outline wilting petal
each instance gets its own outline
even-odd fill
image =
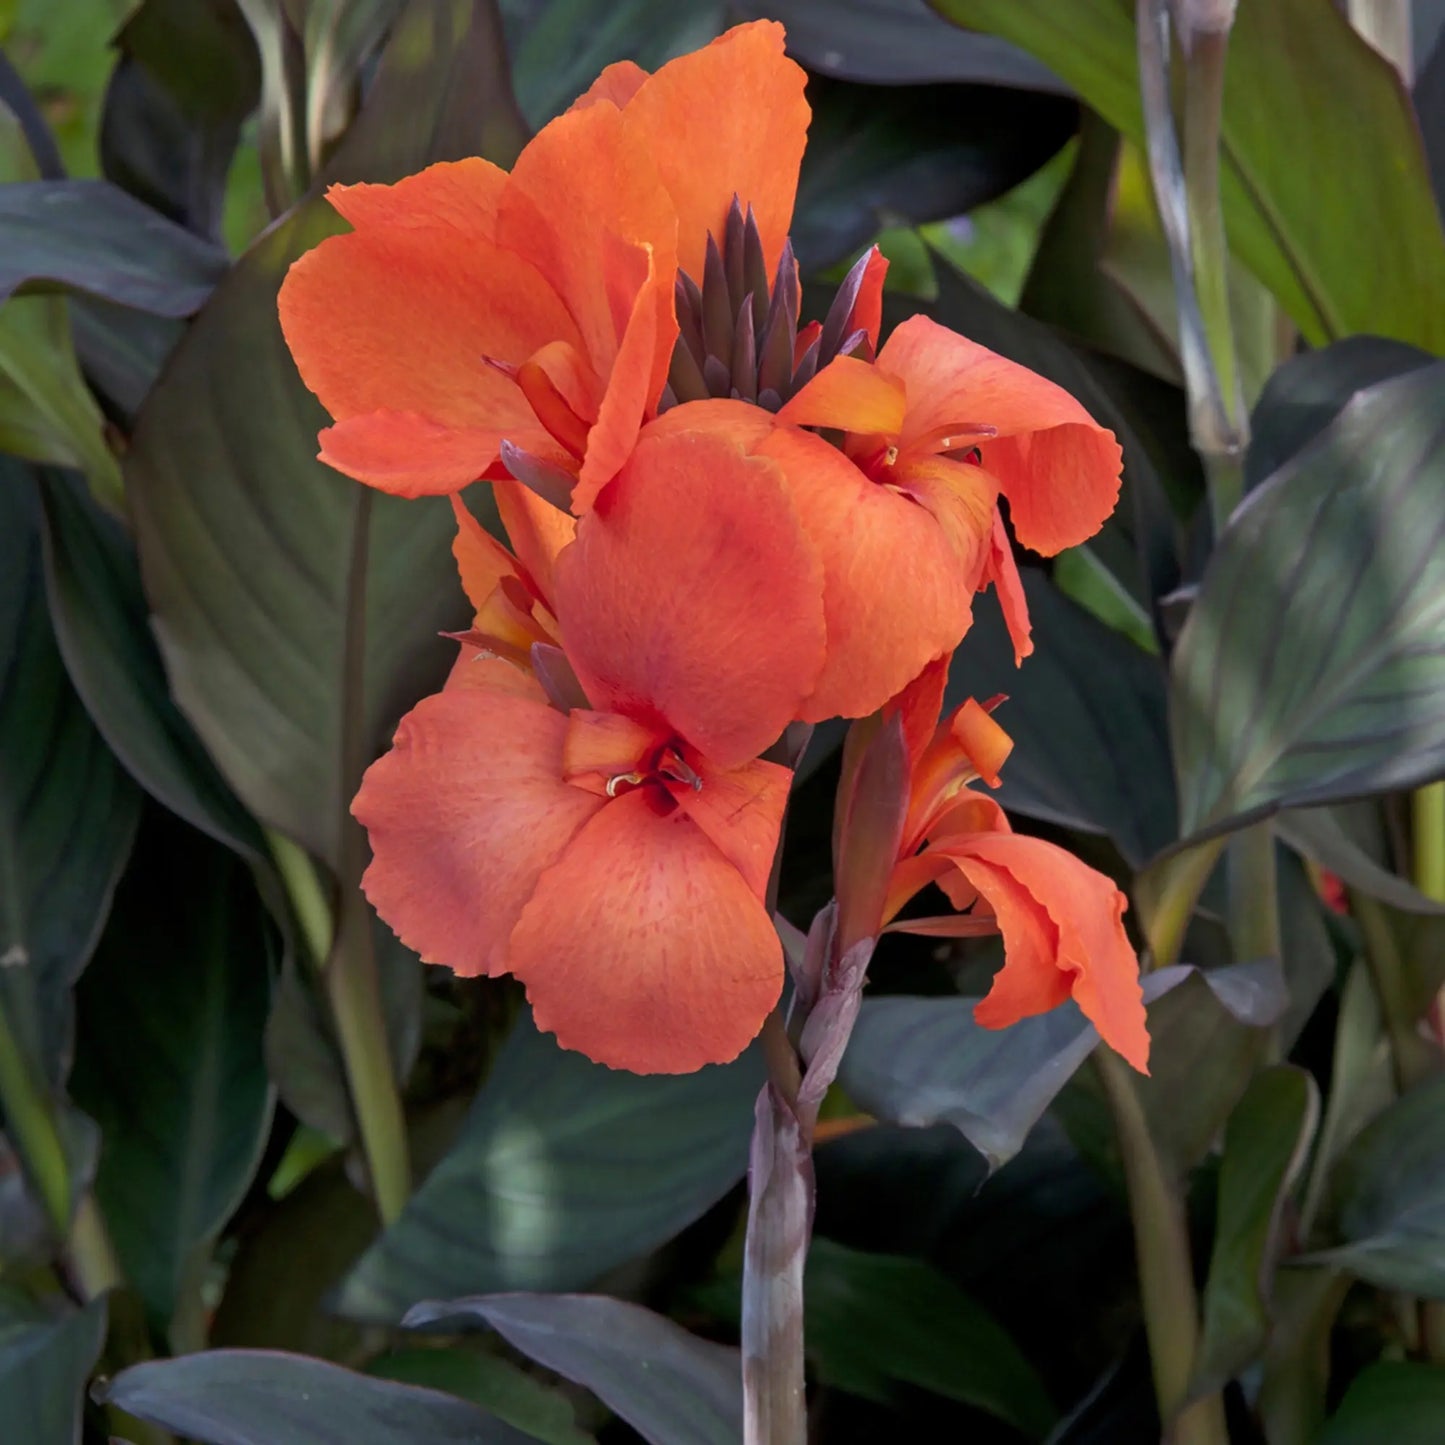
[[[593,705],[670,727],[722,768],[742,764],[766,749],[794,717],[816,681],[824,657],[823,579],[781,474],[771,462],[750,456],[727,435],[675,429],[677,424],[654,435],[644,432],[629,463],[592,513],[579,522],[576,541],[556,559],[556,599],[564,646]]]
[[[382,226],[423,227],[434,225],[453,227],[457,244],[494,241],[498,202],[507,181],[507,171],[478,156],[439,163],[392,184],[333,185],[327,189],[327,201],[355,228]]]
[[[772,276],[790,225],[810,111],[804,96],[805,73],[784,55],[784,27],[770,20],[736,26],[702,49],[673,59],[642,83],[623,110],[623,119],[639,145],[650,153],[675,206],[677,218],[677,265],[700,282],[708,234],[723,239],[727,213],[736,194],[745,209],[751,205],[760,229],[768,274]]]
[[[623,109],[650,74],[631,60],[622,60],[606,67],[588,89],[573,102],[569,110],[581,110],[600,101],[608,101],[619,109]]]
[[[997,435],[978,440],[985,466],[997,479],[1009,499],[1012,521],[1022,544],[1049,555],[1081,542],[1098,530],[1118,500],[1122,453],[1112,433],[1097,424],[1078,401],[1057,385],[921,316],[914,316],[895,328],[879,354],[879,364],[903,380],[908,394],[908,414],[901,447],[967,422],[991,426]]]
[[[879,708],[910,681],[932,659],[955,648],[970,624],[974,579],[965,575],[955,550],[931,513],[913,500],[867,479],[841,452],[813,434],[778,425],[759,444],[756,454],[776,460],[786,475],[806,533],[822,559],[828,659],[814,689],[798,715],[804,721],[819,721],[832,716],[861,717]]]
[[[850,356],[836,358],[821,370],[778,411],[779,419],[797,425],[840,429],[854,433],[896,437],[902,429],[907,411],[907,398],[903,384],[878,367]]]
[[[328,238],[293,264],[280,291],[279,308],[284,334],[304,380],[338,422],[378,411],[412,413],[449,428],[495,433],[534,426],[524,401],[511,379],[483,363],[486,355],[518,365],[539,347],[556,340],[579,344],[578,329],[554,290],[527,259],[479,240],[460,245],[453,227],[434,225],[377,227]]]
[[[319,459],[345,474],[390,493],[407,497],[451,493],[480,478],[497,456],[502,439],[517,437],[540,442],[549,440],[537,425],[517,392],[498,407],[500,415],[514,418],[508,426],[453,428],[419,414],[380,410],[344,419],[318,433]]]
[[[683,1073],[736,1057],[755,1035],[780,994],[783,970],[781,945],[764,908],[747,882],[683,810],[659,811],[660,789],[644,788],[606,802],[555,863],[543,873],[511,936],[507,965],[526,985],[538,1027],[555,1033],[560,1043],[605,1064],[644,1073]]]
[[[423,700],[399,725],[392,749],[369,768],[351,810],[369,832],[374,857],[362,886],[384,921],[426,961],[443,964],[466,976],[504,970],[506,941],[540,875],[602,804],[601,800],[562,781],[560,768],[567,720],[543,704],[518,695],[507,676],[504,690],[478,685],[455,688]],[[472,662],[481,680],[511,666],[495,659]]]
[[[995,910],[1004,939],[1006,960],[989,994],[978,1005],[974,1015],[985,1027],[1002,1027],[1055,1006],[1071,995],[1105,1041],[1141,1072],[1147,1072],[1149,1044],[1136,957],[1120,920],[1128,902],[1110,880],[1065,851],[1041,840],[1007,832],[952,837],[933,846],[946,853]]]
[[[995,513],[988,557],[982,587],[990,583],[994,586],[1015,653],[1016,665],[1021,665],[1024,659],[1032,653],[1031,626],[1026,597],[1012,549],[1001,515]]]
[[[676,801],[742,876],[760,900],[765,897],[793,775],[788,768],[758,759],[732,770],[719,769],[699,759],[697,768],[702,784],[696,791],[680,787],[673,789]]]

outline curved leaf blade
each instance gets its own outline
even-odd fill
[[[1445,773],[1445,435],[1437,408],[1445,363],[1434,363],[1359,392],[1315,442],[1252,492],[1232,519],[1210,562],[1174,656],[1171,718],[1185,836],[1230,830],[1283,807],[1302,807],[1410,787]]]
[[[104,1300],[94,1301],[84,1309],[56,1315],[41,1309],[13,1288],[0,1286],[0,1438],[44,1445],[80,1445],[85,1382],[99,1354],[105,1337],[107,1312]]]

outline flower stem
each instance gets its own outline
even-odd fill
[[[1235,958],[1239,962],[1282,957],[1277,888],[1277,867],[1273,829],[1267,820],[1252,825],[1230,839],[1227,854],[1227,867],[1229,886],[1229,930]]]
[[[0,1105],[26,1172],[41,1201],[56,1237],[64,1239],[68,1232],[71,1212],[71,1176],[53,1100],[24,1054],[12,1028],[0,994]]]
[[[1135,893],[1153,969],[1167,967],[1177,960],[1194,908],[1225,846],[1225,839],[1221,837],[1207,840],[1170,857],[1159,868],[1152,886],[1139,888]]]
[[[1438,902],[1445,902],[1445,781],[1436,781],[1416,790],[1412,797],[1413,835],[1413,874],[1416,885],[1422,893]]]
[[[1229,1445],[1221,1397],[1216,1393],[1191,1402],[1188,1397],[1199,1332],[1198,1304],[1184,1204],[1175,1181],[1170,1177],[1152,1141],[1136,1085],[1125,1064],[1106,1047],[1095,1051],[1094,1061],[1113,1119],[1122,1157],[1133,1226],[1145,1324],[1160,1415],[1171,1445]]]

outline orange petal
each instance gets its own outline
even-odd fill
[[[677,218],[676,264],[700,282],[709,232],[721,242],[733,196],[754,210],[762,238],[768,275],[773,275],[791,220],[810,111],[804,96],[805,73],[784,55],[784,27],[773,21],[758,21],[733,27],[704,48],[673,59],[645,80],[628,102],[622,118],[640,148],[647,149],[672,200]]]
[[[999,771],[1015,745],[1008,734],[976,700],[969,698],[954,714],[950,722],[950,735],[960,749],[974,772],[991,787],[1000,787]]]
[[[992,1029],[1050,1009],[1071,994],[1105,1041],[1141,1072],[1147,1073],[1149,1042],[1136,957],[1121,922],[1128,901],[1110,880],[1053,844],[1017,834],[997,832],[950,839],[940,846],[994,908],[1004,937],[1006,960],[988,996],[976,1007],[975,1018]]]
[[[517,694],[508,678],[500,689],[486,687],[485,678],[510,665],[494,660],[469,664],[480,671],[479,682],[424,699],[399,725],[392,749],[368,769],[351,810],[369,832],[374,857],[363,878],[363,888],[384,921],[426,961],[445,965],[465,976],[502,970],[506,940],[541,874],[602,804],[599,799],[561,781],[561,763],[566,719],[546,706]]]
[[[861,329],[866,332],[872,347],[876,351],[882,319],[882,298],[889,262],[876,245],[870,251],[863,279],[845,330],[845,335]]]
[[[1098,530],[1117,502],[1123,455],[1112,433],[1097,424],[1069,393],[1039,375],[949,331],[926,317],[915,316],[896,327],[879,354],[879,363],[904,381],[908,395],[908,416],[902,437],[902,447],[965,421],[992,426],[998,435],[978,441],[985,467],[996,477],[1010,501],[1011,516],[1020,542],[1048,555],[1081,542]]]
[[[650,74],[631,60],[623,60],[607,66],[589,88],[573,102],[569,110],[581,110],[600,101],[608,101],[620,109],[625,107]]]
[[[613,365],[639,291],[648,279],[650,258],[670,285],[675,263],[676,220],[670,200],[645,150],[628,134],[614,105],[596,104],[558,116],[536,135],[519,157],[500,205],[497,234],[503,243],[529,258],[550,281],[575,320],[583,352],[604,379]]]
[[[414,497],[455,492],[483,475],[498,455],[500,441],[515,437],[524,447],[529,439],[545,444],[551,441],[532,419],[530,412],[516,418],[516,425],[503,428],[452,427],[418,414],[380,410],[346,418],[318,433],[319,459],[346,475],[398,496]]]
[[[575,709],[569,715],[563,754],[563,775],[570,783],[585,778],[601,783],[599,790],[605,795],[605,785],[611,778],[634,771],[666,738],[659,735],[656,730],[617,714]]]
[[[718,769],[699,757],[695,762],[702,784],[696,791],[679,786],[673,790],[676,801],[743,877],[758,899],[765,899],[793,774],[788,768],[758,759],[732,770]]]
[[[897,470],[897,485],[932,514],[949,543],[955,559],[954,564],[971,592],[978,589],[989,565],[991,540],[997,512],[997,484],[977,466],[934,456],[913,456]]]
[[[396,226],[404,227],[442,225],[455,228],[457,243],[470,244],[473,240],[494,241],[498,201],[507,181],[507,171],[478,156],[460,160],[436,163],[393,184],[332,185],[327,191],[327,200],[353,227]]]
[[[503,578],[517,576],[516,559],[478,522],[458,496],[452,495],[451,502],[458,529],[452,548],[462,585],[475,613],[482,611]]]
[[[667,725],[721,767],[741,765],[766,749],[793,718],[817,679],[824,655],[823,584],[820,569],[777,466],[747,454],[729,435],[673,428],[644,432],[631,459],[593,512],[579,522],[576,541],[556,559],[556,600],[563,641],[584,689],[596,707]]]
[[[521,566],[541,601],[550,608],[553,591],[553,569],[557,555],[575,537],[576,525],[574,518],[544,500],[528,487],[511,480],[493,482],[493,490],[501,520]]]
[[[642,1073],[685,1073],[736,1057],[756,1034],[779,996],[783,973],[782,950],[767,913],[748,883],[682,809],[659,812],[660,788],[641,788],[605,803],[540,879],[510,938],[507,965],[526,985],[538,1028],[556,1033],[559,1043],[610,1066]]]
[[[988,559],[981,588],[990,583],[994,585],[1015,652],[1016,665],[1021,665],[1024,659],[1032,653],[1031,626],[1025,594],[1012,549],[1000,514],[995,513]]]
[[[809,722],[833,716],[859,717],[875,711],[916,676],[928,662],[958,645],[970,622],[973,580],[965,576],[951,543],[931,513],[911,499],[867,479],[842,453],[814,434],[779,425],[760,443],[756,454],[774,459],[786,474],[805,532],[822,559],[828,654],[822,674],[798,716]]]
[[[882,918],[883,924],[891,921],[904,906],[927,885],[941,881],[943,877],[956,871],[953,861],[943,853],[930,849],[922,853],[904,857],[897,863],[891,876]]]
[[[279,307],[284,334],[304,380],[337,421],[378,411],[415,413],[447,427],[505,433],[532,424],[528,409],[512,381],[484,363],[486,355],[518,365],[544,344],[558,339],[579,344],[579,331],[554,290],[526,258],[476,239],[460,244],[456,230],[446,225],[374,227],[327,239],[293,264],[280,290]]]
[[[939,725],[951,656],[946,654],[929,662],[886,707],[885,718],[896,712],[900,715],[911,766],[915,767],[934,736]]]
[[[904,425],[908,402],[903,384],[874,365],[850,356],[835,358],[802,387],[778,412],[779,419],[796,425],[839,428],[852,433],[897,437]]]

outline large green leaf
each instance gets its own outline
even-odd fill
[[[1230,42],[1225,84],[1221,186],[1231,242],[1242,259],[1272,291],[1309,341],[1317,344],[1355,332],[1373,332],[1438,350],[1445,341],[1445,250],[1414,118],[1393,68],[1354,33],[1345,17],[1317,0],[1242,0]],[[1131,7],[1126,0],[1073,0],[1065,7],[1046,0],[930,0],[936,9],[958,23],[1009,39],[1038,57],[1136,145],[1144,140]]]
[[[1065,826],[1110,836],[1129,863],[1139,867],[1178,836],[1169,746],[1165,675],[1159,661],[1063,595],[1044,575],[1030,568],[1022,575],[1035,637],[1035,652],[1020,669],[997,602],[990,598],[976,603],[974,624],[950,667],[948,703],[955,706],[970,695],[981,700],[1002,693],[1008,698],[996,715],[1015,745],[1001,773],[1000,800],[1007,808]]]
[[[0,1002],[33,1067],[57,1085],[68,1073],[72,1038],[71,990],[93,949],[110,906],[111,893],[129,854],[139,808],[139,794],[96,731],[65,672],[45,606],[34,488],[27,469],[0,459],[0,760]]]
[[[1352,1381],[1335,1414],[1328,1420],[1315,1445],[1378,1445],[1387,1441],[1392,1445],[1434,1445],[1445,1436],[1445,1368],[1434,1365],[1388,1361],[1371,1365]]]
[[[1012,1339],[989,1312],[922,1260],[903,1256],[864,1253],[822,1238],[812,1241],[807,1260],[804,1291],[807,1345],[822,1383],[870,1399],[888,1402],[899,1384],[912,1385],[970,1405],[1005,1421],[1030,1440],[1043,1439],[1056,1416],[1040,1379]]]
[[[263,845],[258,828],[229,790],[191,728],[170,697],[160,656],[152,636],[133,545],[117,523],[103,513],[70,476],[51,470],[37,475],[41,504],[47,595],[59,645],[68,671],[95,722],[130,774],[153,796],[191,824],[247,856],[258,856]]]
[[[198,1313],[176,1323],[177,1338],[199,1325],[199,1285],[209,1246],[249,1185],[270,1127],[272,1093],[261,1049],[270,991],[272,929],[247,867],[228,850],[154,810],[116,895],[112,917],[77,996],[79,1046],[72,1087],[76,1100],[100,1125],[104,1141],[96,1190],[119,1256],[158,1330],[164,1331],[180,1309]]]
[[[1337,1159],[1331,1172],[1327,1210],[1328,1229],[1339,1243],[1312,1258],[1341,1267],[1379,1287],[1439,1299],[1445,1298],[1445,1076],[1436,1076],[1405,1094],[1367,1125]]]
[[[93,1390],[98,1400],[206,1445],[403,1445],[424,1440],[429,1445],[531,1445],[530,1438],[467,1402],[433,1390],[376,1379],[315,1359],[272,1351],[214,1350],[134,1365]]]
[[[106,1305],[101,1299],[81,1310],[65,1307],[54,1311],[41,1308],[12,1287],[0,1285],[0,1439],[26,1445],[80,1445],[85,1383],[106,1336]]]
[[[1435,363],[1360,391],[1314,442],[1253,491],[1232,519],[1212,558],[1175,653],[1171,718],[1185,834],[1233,829],[1282,807],[1307,806],[1408,787],[1445,773],[1445,434],[1440,428],[1438,403],[1445,363]]]
[[[336,866],[355,760],[373,755],[405,708],[440,681],[451,649],[434,634],[463,621],[465,610],[448,553],[452,522],[443,500],[402,501],[377,494],[315,462],[316,434],[327,418],[297,376],[280,332],[275,295],[290,262],[340,225],[326,202],[314,196],[258,240],[220,285],[185,338],[141,412],[126,468],[145,580],[176,698],[243,800],[261,818]],[[517,138],[506,122],[507,94],[488,6],[414,0],[396,27],[365,107],[335,157],[327,179],[391,180],[428,163],[488,148],[503,161]]]
[[[1218,1389],[1259,1355],[1266,1343],[1270,1327],[1269,1298],[1280,1245],[1281,1222],[1293,1181],[1304,1161],[1318,1117],[1319,1093],[1309,1073],[1283,1064],[1257,1075],[1227,1121],[1219,1180],[1215,1233],[1203,1303],[1203,1330],[1194,1367],[1194,1388],[1203,1394]]]
[[[575,1288],[667,1241],[725,1193],[743,1175],[761,1066],[754,1050],[735,1063],[679,1077],[643,1076],[613,1071],[559,1047],[524,1018],[513,1032],[450,1151],[423,1183],[398,1220],[364,1256],[339,1290],[339,1308],[354,1317],[392,1322],[418,1300],[464,1292]]]
[[[491,1327],[515,1348],[554,1372],[592,1390],[651,1445],[736,1445],[742,1434],[741,1364],[737,1350],[697,1339],[674,1322],[631,1303],[602,1296],[513,1293],[431,1302],[412,1310],[407,1321],[412,1326]]]

